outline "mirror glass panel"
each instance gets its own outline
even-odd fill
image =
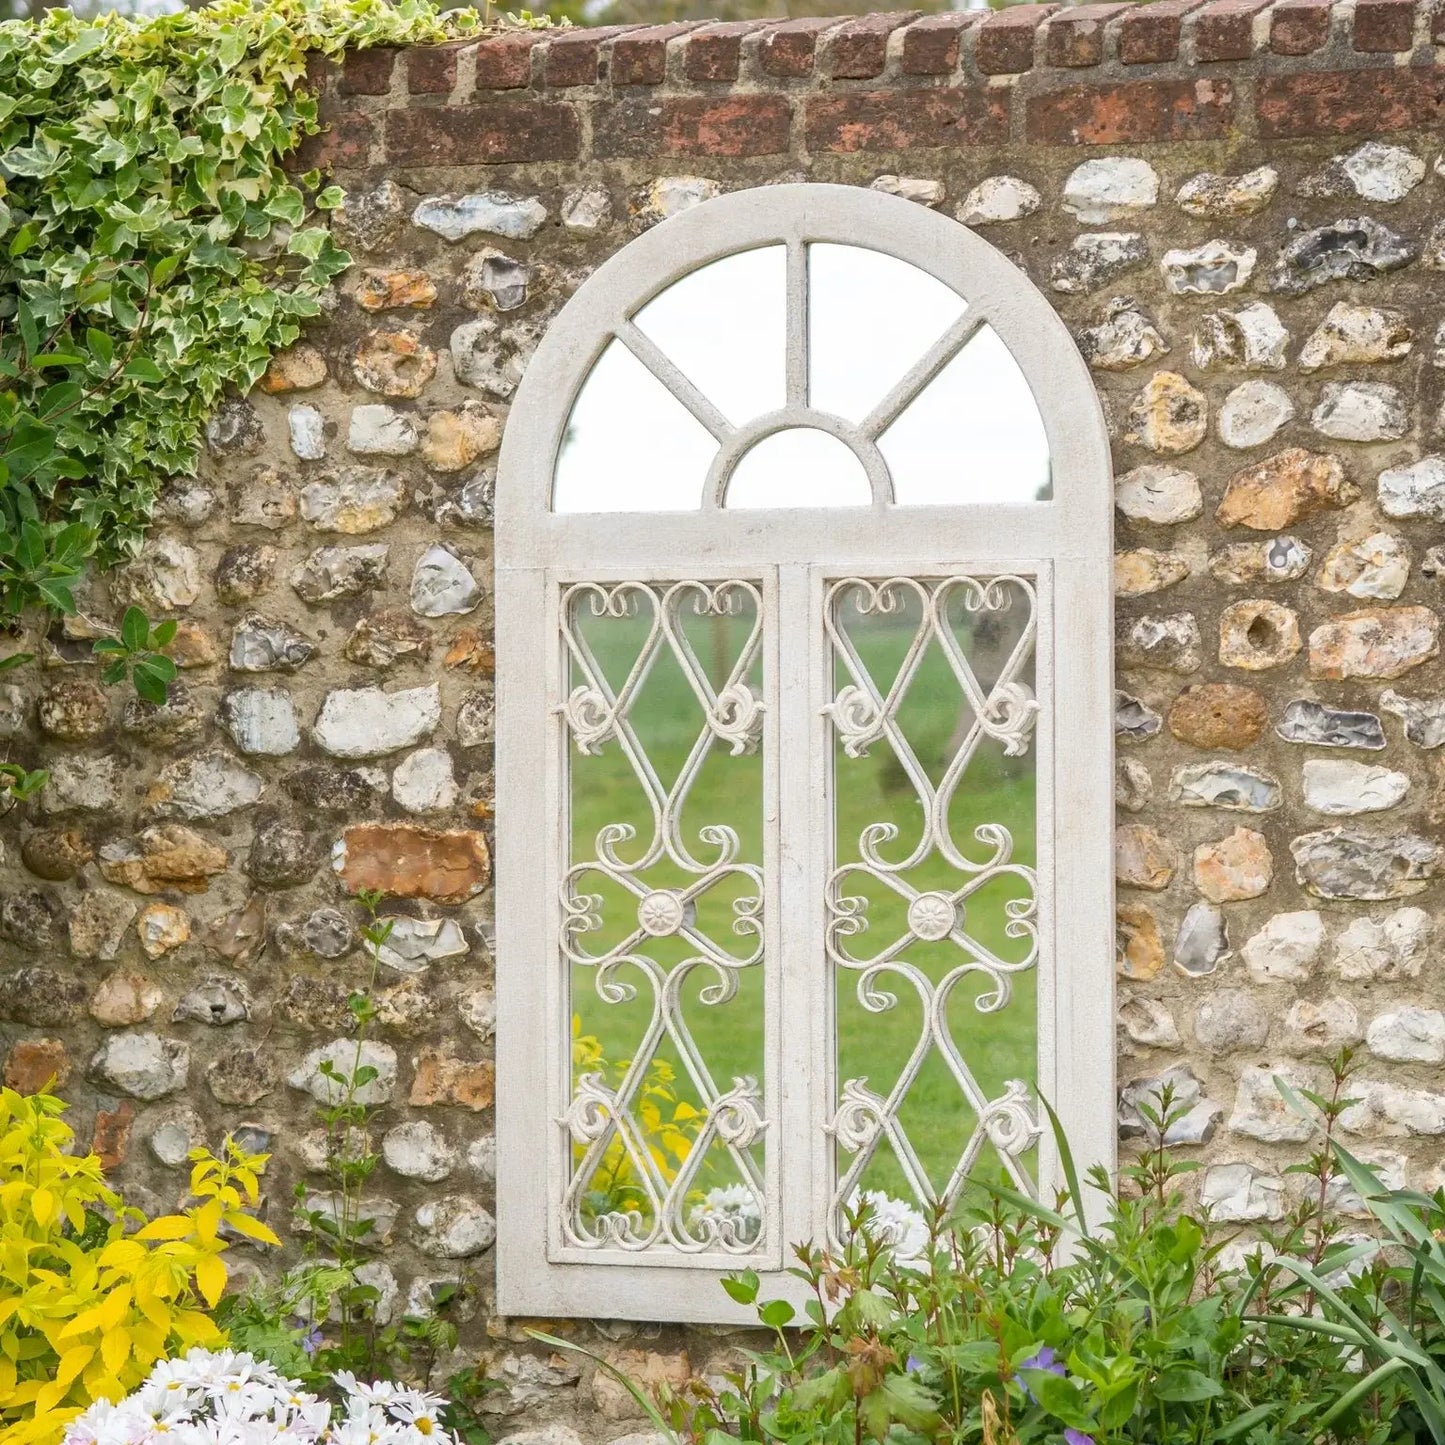
[[[1048,499],[1053,495],[1048,445],[1039,408],[1019,366],[995,332],[985,324],[977,332],[878,439],[893,480],[895,501],[901,505],[1016,504]]]
[[[736,581],[573,586],[566,595],[569,862],[564,884],[563,937],[572,1015],[571,1183],[563,1210],[565,1237],[577,1247],[746,1253],[762,1240],[764,1192],[763,709],[764,616],[759,585]]]
[[[817,243],[808,247],[809,400],[817,409],[860,423],[967,307],[958,294],[926,272],[884,253],[856,246]]]
[[[737,253],[701,267],[668,287],[636,314],[633,321],[731,422],[739,426],[785,405],[786,250],[780,244]]]
[[[555,470],[553,508],[559,512],[598,512],[692,510],[700,505],[704,479],[717,447],[710,433],[619,340],[610,341],[586,378],[571,411],[559,451]]]
[[[866,473],[852,450],[843,441],[814,427],[796,427],[776,432],[752,446],[734,468],[724,500],[728,508],[845,507],[870,505],[873,496]]]
[[[935,1200],[957,1202],[980,1177],[1017,1184],[1032,1172],[1026,1104],[1036,1076],[1036,809],[1033,587],[1024,579],[947,577],[838,581],[827,586],[833,677],[833,866],[828,887],[827,950],[836,985],[836,1228],[842,1211],[864,1200],[918,1226]]]

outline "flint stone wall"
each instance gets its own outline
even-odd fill
[[[609,1379],[541,1350],[490,1308],[494,1177],[490,831],[492,790],[491,482],[510,396],[543,327],[592,269],[639,231],[722,190],[807,179],[879,187],[960,218],[1010,255],[1058,307],[1091,363],[1115,441],[1117,484],[1120,1127],[1139,1138],[1138,1101],[1166,1075],[1191,1107],[1176,1140],[1204,1161],[1197,1187],[1223,1221],[1267,1222],[1287,1207],[1306,1130],[1272,1089],[1273,1072],[1308,1085],[1342,1043],[1365,1051],[1348,1138],[1392,1177],[1431,1189],[1445,1180],[1445,1009],[1440,830],[1445,681],[1438,650],[1445,570],[1445,166],[1440,152],[1445,12],[1404,0],[1160,0],[1157,4],[524,34],[441,48],[366,52],[316,74],[330,128],[304,159],[333,169],[349,196],[335,223],[356,256],[326,320],[213,419],[201,474],[170,486],[143,556],[90,592],[83,617],[36,643],[44,665],[0,687],[0,723],[11,757],[52,773],[42,797],[6,817],[0,917],[0,1029],[6,1082],[29,1089],[58,1077],[78,1125],[138,1201],[170,1206],[183,1190],[186,1148],[231,1130],[272,1153],[265,1214],[287,1234],[294,1182],[319,1184],[322,1061],[350,1062],[346,994],[364,974],[357,890],[391,893],[378,1026],[367,1048],[381,1165],[371,1187],[382,1315],[427,1308],[434,1283],[465,1279],[463,1358],[482,1360],[502,1385],[482,1406],[518,1445],[613,1441],[642,1427]],[[128,601],[179,621],[175,696],[159,710],[98,686],[88,636]],[[629,1368],[660,1381],[723,1368],[733,1344],[717,1332],[605,1325],[574,1328]]]

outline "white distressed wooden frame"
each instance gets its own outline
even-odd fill
[[[1037,739],[1040,874],[1039,1087],[1060,1114],[1078,1160],[1114,1166],[1112,486],[1108,440],[1091,378],[1062,321],[1024,275],[988,243],[933,210],[867,189],[827,185],[780,185],[725,195],[654,227],[608,260],[570,300],[539,345],[516,394],[503,443],[496,494],[497,741],[498,1307],[504,1314],[724,1322],[751,1320],[716,1284],[717,1257],[577,1258],[548,1227],[568,1149],[557,1120],[571,1084],[557,938],[559,843],[566,817],[557,600],[566,581],[756,578],[778,602],[768,655],[770,828],[768,940],[772,955],[767,1030],[768,1168],[777,1214],[765,1256],[756,1260],[771,1293],[798,1298],[785,1256],[789,1242],[825,1238],[833,1151],[821,1128],[833,1110],[832,974],[819,957],[830,828],[826,787],[832,749],[821,714],[832,683],[818,628],[826,578],[1018,573],[1037,579],[1041,599],[1036,677],[1048,701]],[[721,443],[704,500],[696,512],[553,514],[549,503],[556,458],[574,397],[612,336],[648,351],[630,318],[663,289],[696,268],[741,250],[782,242],[788,247],[793,296],[805,285],[798,260],[813,241],[870,247],[925,270],[967,299],[966,325],[988,322],[1019,364],[1041,411],[1052,463],[1053,500],[1019,505],[893,506],[888,472],[872,443],[889,402],[845,439],[863,454],[874,496],[872,507],[743,511],[719,505],[730,467],[753,441],[788,426],[819,424],[802,394],[804,328],[790,330],[787,406],[736,431],[701,405],[695,411]],[[1039,1167],[1047,1190],[1057,1169],[1045,1133]],[[914,369],[914,382],[947,359],[933,352]]]

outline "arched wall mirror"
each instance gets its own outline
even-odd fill
[[[1088,372],[1051,306],[1016,267],[963,227],[914,204],[852,187],[784,185],[724,196],[650,230],[598,269],[553,323],[519,387],[503,445],[497,508],[498,719],[499,1303],[505,1312],[703,1320],[742,1318],[710,1278],[745,1266],[785,1281],[790,1241],[839,1239],[861,1204],[898,1250],[919,1249],[921,1220],[997,1179],[1036,1192],[1055,1170],[1037,1096],[1053,1100],[1084,1158],[1113,1160],[1111,486],[1107,440]]]

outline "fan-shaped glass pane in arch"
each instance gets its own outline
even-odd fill
[[[701,508],[835,507],[887,502],[905,506],[1033,503],[1052,498],[1050,457],[1042,417],[1027,379],[988,320],[947,285],[916,266],[867,247],[835,244],[779,245],[744,250],[699,267],[665,289],[621,322],[577,393],[556,462],[552,507],[560,512],[689,511]]]

